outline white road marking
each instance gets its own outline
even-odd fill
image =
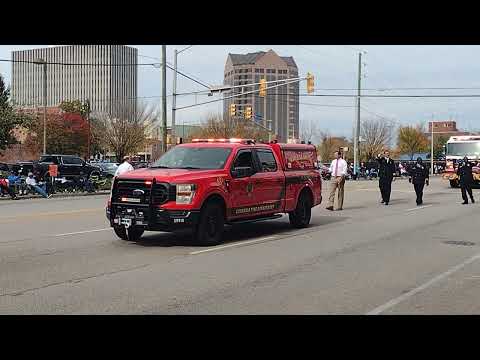
[[[100,229],[90,230],[76,232],[60,234],[53,235],[56,237],[66,236],[71,235],[81,234],[95,232],[110,230],[112,228],[104,228]]]
[[[447,271],[435,277],[429,281],[418,287],[396,298],[391,300],[383,305],[376,308],[367,313],[366,315],[377,315],[397,305],[403,301],[426,289],[436,283],[458,271],[477,260],[480,259],[480,253],[479,253],[460,264],[451,268]]]
[[[249,241],[239,242],[227,245],[222,246],[218,246],[216,247],[198,251],[192,252],[188,254],[190,255],[196,255],[202,253],[215,251],[220,250],[227,248],[242,246],[257,243],[262,242],[276,238],[276,236],[269,236],[271,237],[266,237],[254,240]]]
[[[422,209],[434,206],[432,205],[424,205],[426,206],[422,206],[409,209],[408,209],[404,211],[410,212],[408,211],[413,211]]]

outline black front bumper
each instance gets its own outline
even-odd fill
[[[113,203],[111,207],[106,209],[106,215],[112,227],[120,225],[121,219],[124,218],[128,218],[132,220],[132,225],[141,226],[150,231],[161,231],[172,232],[178,230],[195,227],[198,223],[200,215],[200,210],[169,210],[153,207],[151,208],[147,206],[119,204]]]

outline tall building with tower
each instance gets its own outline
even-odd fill
[[[12,52],[12,99],[15,105],[22,107],[38,107],[43,106],[44,72],[44,64],[32,63],[42,60],[46,63],[47,107],[56,107],[63,101],[69,101],[78,100],[84,102],[89,99],[92,112],[106,113],[112,116],[120,116],[128,112],[135,112],[138,83],[137,67],[138,61],[138,52],[136,48],[120,45],[73,45],[69,46],[58,46]]]
[[[259,96],[258,92],[244,95],[224,100],[224,118],[231,118],[229,105],[234,104],[238,113],[243,114],[247,108],[252,108],[252,119],[247,121],[255,121],[272,130],[277,137],[279,141],[285,142],[299,137],[299,83],[295,82],[271,89],[267,89],[265,97]],[[244,54],[229,54],[226,61],[224,72],[224,85],[240,85],[258,83],[263,77],[268,82],[298,77],[298,68],[293,57],[283,57],[276,54],[273,50]],[[233,92],[226,92],[224,96],[235,95],[259,89],[258,85],[234,88]],[[268,83],[267,88],[277,84],[275,83]]]

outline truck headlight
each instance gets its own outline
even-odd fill
[[[176,203],[179,204],[191,204],[192,201],[195,194],[196,186],[195,184],[177,184],[176,187]]]

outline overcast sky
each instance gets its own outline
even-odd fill
[[[366,89],[393,88],[479,88],[466,90],[423,90],[363,91],[370,94],[480,94],[480,46],[364,46],[274,45],[237,46],[225,45],[195,45],[178,56],[178,68],[208,84],[218,85],[223,83],[223,71],[228,53],[245,53],[272,49],[281,56],[293,56],[299,68],[300,75],[304,77],[308,71],[314,74],[316,94],[355,94],[354,90],[335,91],[322,89],[355,89],[357,84],[358,50],[365,50],[362,87]],[[480,98],[364,98],[362,102],[362,119],[380,115],[394,120],[399,124],[409,124],[429,121],[433,117],[437,120],[456,119],[459,127],[467,130],[480,129],[479,109]],[[355,98],[315,97],[300,97],[300,122],[315,121],[322,130],[327,130],[333,134],[351,136],[355,115]],[[161,73],[159,68],[139,66],[138,97],[159,96],[145,101],[160,105],[161,85]],[[177,124],[198,123],[209,113],[223,111],[221,102],[177,111]],[[161,46],[129,45],[138,48],[139,63],[149,63],[159,61],[141,56],[161,58]],[[178,77],[177,93],[205,90],[202,86],[180,76]],[[45,46],[20,45],[16,46],[0,46],[0,59],[10,59],[12,50],[31,49]],[[177,107],[214,99],[217,97],[195,96],[184,96],[177,99]],[[9,84],[11,76],[11,63],[0,62],[0,72]],[[187,45],[168,45],[167,50],[167,61],[173,64],[173,48],[182,49]],[[167,69],[167,92],[171,95],[172,83],[171,71]],[[170,122],[171,100],[169,96],[168,101],[168,118]],[[304,81],[300,87],[300,93],[305,93],[306,85]]]

